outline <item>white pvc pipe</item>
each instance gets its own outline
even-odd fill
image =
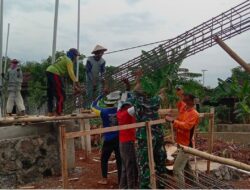
[[[80,0],[78,0],[78,15],[77,30],[77,49],[80,53],[79,49],[80,37]],[[77,58],[77,62],[76,75],[78,81],[79,79],[79,61]]]
[[[5,56],[4,71],[2,72],[6,73],[7,65],[8,57],[7,59],[8,51],[9,38],[10,24],[11,23],[8,23],[7,36],[6,43]]]
[[[1,0],[0,16],[0,74],[2,73],[3,67],[3,50],[2,52],[3,46],[3,0]],[[2,82],[1,80],[1,84],[2,86]]]
[[[54,64],[55,60],[56,47],[57,33],[58,16],[58,10],[59,4],[59,0],[55,0],[55,9],[54,20],[54,24],[53,37],[52,52],[52,64]]]

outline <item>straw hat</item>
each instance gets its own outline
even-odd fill
[[[107,51],[107,49],[100,45],[96,45],[96,46],[92,52],[92,54],[96,54],[94,53],[98,51],[103,51],[103,52]]]

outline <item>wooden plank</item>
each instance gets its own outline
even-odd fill
[[[101,128],[95,129],[88,131],[82,131],[66,133],[66,138],[73,138],[89,135],[100,134],[110,132],[116,131],[129,129],[136,128],[144,127],[145,126],[145,122],[141,122],[139,123],[138,123],[126,125],[117,126],[105,128]]]
[[[142,123],[128,124],[130,125],[116,126],[106,128],[94,129],[89,131],[85,131],[71,132],[66,134],[66,138],[74,138],[89,135],[100,134],[110,132],[122,130],[135,128],[139,128],[145,126],[145,122],[140,122]],[[160,120],[149,121],[150,125],[154,125],[166,123],[165,119],[158,119]],[[211,118],[212,114],[210,113],[201,113],[206,115],[204,116]]]
[[[189,154],[195,155],[199,157],[204,158],[204,159],[219,163],[226,165],[232,166],[246,171],[250,171],[250,165],[240,162],[230,159],[217,156],[215,156],[211,154],[201,151],[198,150],[190,147],[182,146],[181,144],[181,146],[183,149],[183,151]]]
[[[214,108],[210,108],[210,112],[212,115],[209,120],[209,129],[208,134],[209,132],[208,145],[208,153],[212,154],[213,149],[213,145],[214,137],[213,139],[214,125]],[[207,172],[209,175],[210,171],[210,160],[208,160],[207,163]]]
[[[155,170],[155,166],[153,152],[152,138],[151,127],[150,122],[146,122],[146,126],[147,140],[148,156],[149,163],[150,175],[150,181],[151,187],[152,189],[156,189],[156,181]]]
[[[59,127],[60,137],[60,149],[61,161],[61,165],[62,181],[62,185],[64,189],[68,189],[68,172],[67,167],[68,169],[67,164],[67,150],[65,134],[66,134],[65,126],[64,125],[60,125]]]

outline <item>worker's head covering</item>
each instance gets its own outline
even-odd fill
[[[106,96],[106,100],[104,100],[104,103],[107,105],[112,105],[116,104],[119,99],[120,101],[121,95],[121,91],[115,91],[110,93]]]
[[[13,64],[18,64],[20,62],[16,59],[12,59],[11,62]]]
[[[80,56],[80,54],[78,50],[74,48],[70,48],[68,52],[67,53],[67,57],[69,57],[73,62],[77,56]]]
[[[108,50],[107,49],[100,45],[96,45],[92,52],[92,54],[96,54],[95,53],[100,51],[104,52]]]

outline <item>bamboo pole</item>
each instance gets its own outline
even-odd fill
[[[150,184],[152,189],[156,189],[156,184],[155,171],[155,167],[153,151],[152,139],[151,126],[149,122],[146,122],[146,126],[147,140],[148,157],[150,173]]]
[[[79,53],[80,34],[80,0],[78,0],[78,9],[77,14],[78,12],[77,17],[77,49]],[[79,79],[79,60],[77,57],[77,62],[76,73],[76,77],[78,81]]]
[[[67,167],[68,169],[67,162],[67,147],[65,135],[66,133],[65,127],[66,126],[62,125],[59,127],[60,135],[60,149],[61,161],[61,165],[62,181],[63,187],[64,189],[68,189],[68,174]]]
[[[182,146],[181,146],[183,149],[183,151],[189,154],[195,155],[202,158],[215,162],[220,163],[226,165],[232,166],[246,171],[250,171],[250,165],[240,162],[226,158],[221,157],[212,155],[208,153],[201,151],[198,150],[190,147]]]
[[[218,44],[219,44],[221,48],[225,50],[229,55],[230,56],[239,64],[248,72],[250,73],[250,66],[235,52],[225,43],[216,35],[215,34],[214,39]]]
[[[212,115],[209,119],[209,130],[208,134],[209,132],[208,147],[208,153],[212,154],[213,148],[213,141],[214,137],[213,139],[214,125],[214,108],[212,108],[211,107],[210,112]],[[208,160],[207,163],[207,172],[209,175],[210,171],[210,160]]]
[[[8,117],[0,119],[0,125],[5,125],[17,123],[28,122],[43,122],[56,121],[69,120],[86,119],[98,118],[99,117],[95,114],[91,114],[93,113],[89,114],[79,114],[72,116],[73,115],[55,116],[51,117],[47,116],[31,116],[16,118],[12,117]]]

